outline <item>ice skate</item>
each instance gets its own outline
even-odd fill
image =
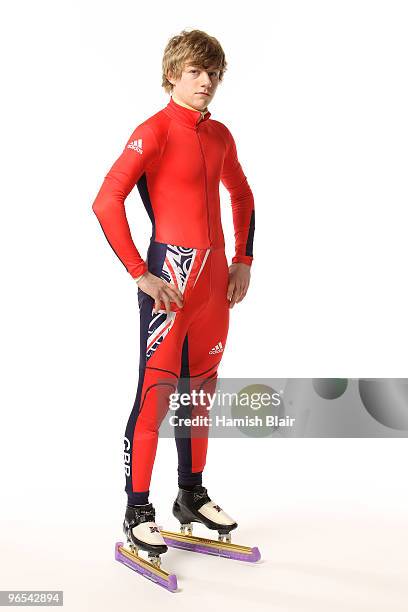
[[[210,554],[244,561],[255,562],[260,559],[260,553],[258,549],[231,543],[231,531],[237,527],[236,521],[223,511],[219,505],[212,501],[207,492],[206,488],[201,485],[196,485],[192,491],[188,491],[181,488],[173,505],[173,515],[180,521],[180,533],[165,531],[161,531],[166,544],[171,547],[180,548],[205,554]],[[193,522],[203,523],[209,529],[218,531],[218,540],[209,539],[192,536]]]
[[[160,555],[165,553],[168,549],[159,528],[155,522],[155,511],[151,503],[146,505],[134,506],[127,505],[123,526],[123,530],[127,540],[126,546],[121,542],[117,542],[115,546],[115,559],[158,584],[171,591],[177,590],[177,578],[161,568],[161,562]],[[143,558],[139,553],[141,551],[147,552],[147,559]]]

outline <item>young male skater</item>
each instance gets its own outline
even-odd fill
[[[149,499],[149,489],[158,440],[158,428],[167,411],[169,396],[177,387],[180,378],[187,382],[188,392],[202,387],[208,393],[215,389],[218,368],[226,345],[229,321],[229,309],[244,299],[249,286],[255,224],[253,195],[237,157],[236,145],[230,132],[224,124],[213,119],[208,108],[228,66],[219,41],[200,30],[184,31],[171,38],[165,48],[162,65],[162,86],[171,96],[166,106],[138,125],[129,138],[122,153],[108,172],[93,204],[93,209],[112,248],[138,285],[138,297],[140,316],[140,359],[138,388],[124,437],[124,447],[127,505],[123,528],[131,544],[155,554],[165,552],[167,548],[155,521],[155,510]],[[179,492],[172,511],[182,524],[197,521],[226,534],[237,526],[236,522],[211,500],[202,484],[208,441],[206,436],[194,436],[192,427],[188,437],[177,437]],[[125,199],[136,184],[152,225],[152,232],[146,262],[141,256],[132,239],[125,211]],[[230,193],[235,239],[235,255],[228,267],[220,213],[219,185],[221,181]],[[192,413],[185,409],[180,415]]]

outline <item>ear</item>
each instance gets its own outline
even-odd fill
[[[175,81],[173,77],[173,75],[171,71],[168,71],[168,73],[166,75],[167,80],[174,86],[175,85]]]

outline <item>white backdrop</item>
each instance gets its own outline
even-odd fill
[[[161,88],[161,57],[168,38],[185,28],[200,28],[220,39],[230,66],[210,108],[213,117],[227,124],[236,139],[239,157],[255,196],[256,225],[251,286],[246,299],[232,310],[228,345],[218,375],[226,377],[318,377],[405,376],[407,336],[406,242],[408,108],[406,71],[408,10],[405,2],[356,0],[226,3],[99,1],[17,1],[1,9],[2,82],[1,145],[2,185],[2,342],[3,364],[0,442],[2,473],[0,589],[64,589],[67,610],[124,609],[142,602],[202,608],[218,604],[280,610],[404,610],[408,498],[402,478],[408,454],[406,440],[211,440],[205,483],[210,493],[241,524],[234,541],[260,546],[266,560],[258,567],[171,551],[163,562],[178,574],[184,591],[172,596],[113,561],[114,541],[120,539],[125,500],[121,440],[136,392],[138,368],[138,311],[136,286],[109,246],[90,207],[106,173],[136,125],[168,103],[168,97]],[[176,454],[173,440],[160,441],[151,490],[159,521],[174,527],[170,506],[176,493]],[[128,217],[137,247],[145,254],[150,235],[150,224],[136,189],[127,200]],[[222,213],[229,260],[232,255],[232,223],[227,192],[222,190]]]

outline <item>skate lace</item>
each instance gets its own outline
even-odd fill
[[[211,501],[208,495],[207,490],[206,488],[202,486],[201,488],[196,491],[193,492],[193,498],[194,502],[200,501],[205,499],[207,501]]]
[[[154,509],[151,505],[150,507],[144,508],[135,508],[134,511],[134,520],[130,522],[134,523],[155,522],[155,511]]]
[[[152,510],[148,511],[143,511],[141,514],[141,519],[143,519],[143,522],[154,522],[155,520],[155,512]]]

